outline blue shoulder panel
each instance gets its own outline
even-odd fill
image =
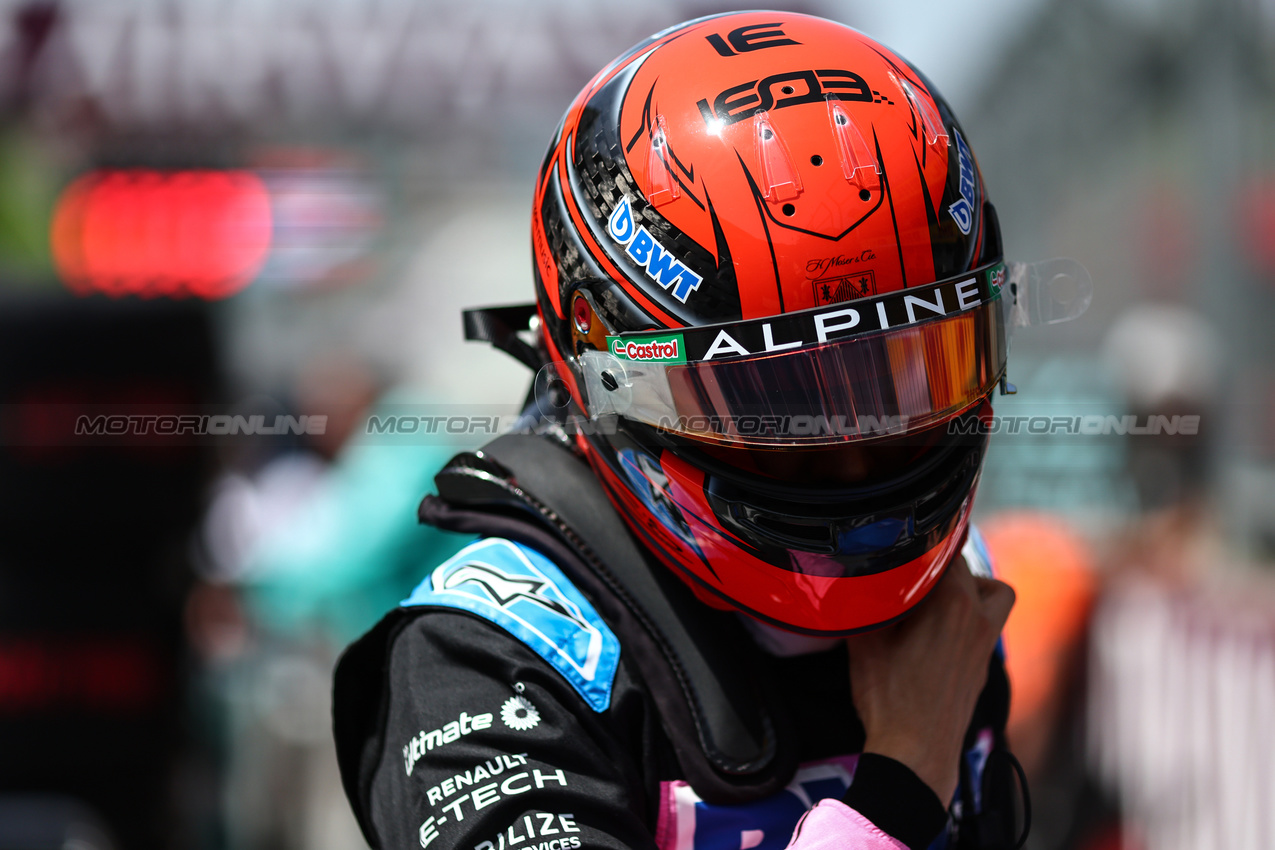
[[[472,543],[437,568],[402,602],[402,606],[443,606],[465,610],[490,620],[526,644],[562,674],[596,712],[604,711],[609,705],[620,652],[620,642],[591,605],[556,566],[537,551],[501,538],[488,538]]]

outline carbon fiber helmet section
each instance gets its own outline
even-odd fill
[[[933,85],[903,58],[850,27],[810,16],[764,11],[707,17],[671,28],[634,47],[598,73],[568,108],[539,171],[532,221],[537,300],[549,356],[577,406],[590,415],[583,363],[588,353],[613,351],[616,336],[750,323],[765,349],[746,348],[731,336],[704,355],[763,357],[830,341],[825,332],[854,326],[845,317],[855,301],[894,333],[892,311],[916,306],[972,326],[965,295],[952,307],[952,292],[975,293],[970,303],[988,305],[1003,279],[999,228],[963,129]],[[627,420],[612,434],[579,435],[580,443],[617,507],[642,541],[707,599],[796,631],[841,634],[898,618],[928,592],[963,539],[983,453],[983,442],[957,451],[932,438],[939,431],[932,417],[915,460],[926,471],[892,470],[881,491],[892,498],[888,511],[871,508],[872,481],[834,482],[811,494],[821,507],[806,518],[796,516],[813,502],[734,462],[748,452],[728,446],[715,455],[673,432]],[[957,385],[947,406],[928,404],[947,418],[979,416],[987,410],[985,394],[1004,368],[997,336],[928,326],[924,341],[880,339],[888,380]],[[758,319],[837,308],[843,317],[797,316],[787,328],[810,320],[819,340],[780,342]],[[686,364],[684,352],[659,338],[628,338],[633,357],[660,357]],[[836,382],[809,388],[821,411],[852,407],[850,396],[839,397]],[[849,448],[839,436],[825,441],[841,458],[882,441]],[[846,387],[875,378],[842,374]],[[910,302],[891,294],[919,288]]]

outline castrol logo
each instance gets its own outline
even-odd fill
[[[634,361],[661,360],[670,360],[675,359],[679,356],[678,341],[675,339],[667,342],[659,341],[641,343],[630,341],[626,344],[617,341],[614,353],[618,356],[622,356]]]
[[[645,362],[681,363],[686,361],[681,335],[659,338],[648,337],[640,338],[631,338],[611,337],[610,342],[611,353],[618,358],[632,361]]]

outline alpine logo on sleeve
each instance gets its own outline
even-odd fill
[[[608,708],[620,651],[618,639],[584,597],[552,562],[533,549],[499,538],[488,538],[469,545],[437,568],[402,604],[406,606],[437,605],[465,610],[488,619],[525,643],[558,671],[596,712]],[[522,723],[533,723],[525,713],[513,714]]]

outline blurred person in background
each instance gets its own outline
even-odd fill
[[[1136,513],[1095,546],[1062,518],[1042,513],[1007,512],[981,524],[1001,578],[1015,587],[1018,602],[1006,626],[1007,668],[1016,693],[1007,731],[1034,790],[1033,831],[1028,848],[1139,848],[1220,846],[1202,825],[1225,818],[1225,809],[1192,790],[1218,783],[1218,772],[1252,773],[1246,765],[1229,763],[1208,716],[1189,707],[1194,700],[1220,700],[1218,673],[1232,639],[1214,640],[1229,631],[1238,638],[1247,628],[1221,622],[1201,601],[1203,589],[1236,566],[1237,554],[1224,545],[1211,503],[1209,424],[1218,411],[1220,348],[1215,332],[1197,312],[1181,306],[1154,304],[1129,310],[1110,327],[1101,353],[1127,411],[1112,419],[1146,426],[1145,434],[1127,430],[1121,440],[1127,478],[1136,496]],[[1236,729],[1250,706],[1234,704],[1213,716],[1219,722],[1229,711]],[[1262,681],[1259,670],[1247,665],[1219,673]]]
[[[403,390],[390,390],[363,357],[349,352],[328,352],[303,367],[290,394],[295,412],[324,418],[325,427],[289,447],[272,440],[234,444],[240,449],[214,489],[202,532],[203,573],[187,604],[187,628],[207,667],[202,683],[203,705],[224,760],[222,815],[228,846],[239,848],[290,847],[337,848],[359,840],[347,815],[331,805],[342,796],[332,757],[327,709],[329,674],[337,649],[365,629],[415,581],[421,563],[443,559],[460,547],[462,537],[417,524],[414,515],[420,492],[457,447],[446,442],[385,445],[367,436],[367,416],[406,399]]]
[[[1188,417],[1189,425],[1128,439],[1127,475],[1134,484],[1140,513],[1111,556],[1113,569],[1142,574],[1172,584],[1194,585],[1228,556],[1208,498],[1213,488],[1210,428],[1217,428],[1222,375],[1221,348],[1215,329],[1195,310],[1165,303],[1142,306],[1123,314],[1108,331],[1103,356],[1126,400],[1127,408],[1139,423]]]
[[[541,167],[532,224],[538,304],[470,311],[466,328],[538,370],[535,433],[513,434],[450,461],[419,509],[422,521],[481,537],[433,571],[411,596],[343,654],[335,680],[334,730],[345,789],[367,840],[375,847],[648,847],[1013,847],[1019,837],[1005,727],[1009,696],[997,636],[1013,601],[967,520],[987,441],[979,427],[1004,372],[1007,327],[1039,319],[1030,267],[1004,265],[997,222],[969,147],[948,106],[912,65],[854,30],[817,18],[769,12],[709,17],[663,31],[610,63],[571,105]]]
[[[1096,607],[1091,639],[1087,729],[1092,769],[1120,810],[1110,846],[1141,850],[1172,848],[1263,848],[1275,840],[1270,790],[1275,787],[1275,741],[1266,732],[1275,702],[1275,585],[1268,571],[1258,571],[1227,532],[1233,517],[1219,517],[1215,501],[1213,453],[1235,407],[1222,404],[1222,345],[1216,331],[1196,310],[1168,303],[1131,309],[1110,328],[1103,353],[1140,423],[1155,417],[1191,419],[1192,427],[1128,436],[1129,474],[1139,494],[1140,510],[1104,554],[1104,584]]]

